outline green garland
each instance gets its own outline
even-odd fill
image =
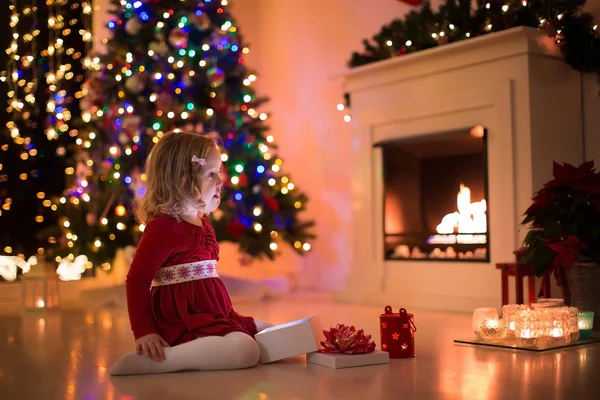
[[[545,30],[550,37],[554,37],[564,56],[565,62],[576,70],[583,72],[594,72],[600,76],[600,40],[596,33],[593,17],[582,10],[587,0],[535,0],[531,1],[513,0],[477,0],[476,9],[471,9],[471,0],[447,0],[437,12],[433,11],[428,0],[419,11],[412,11],[403,19],[397,19],[386,25],[370,40],[363,40],[364,49],[362,53],[354,52],[348,64],[351,68],[406,54],[519,26],[534,27]]]

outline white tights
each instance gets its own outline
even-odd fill
[[[260,355],[259,347],[253,338],[242,332],[233,332],[222,337],[218,336],[203,337],[180,345],[164,348],[165,360],[157,362],[146,356],[133,353],[129,353],[120,358],[109,370],[110,375],[130,375],[163,373],[187,370],[222,370],[250,368],[258,363]]]

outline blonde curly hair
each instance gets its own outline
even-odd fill
[[[205,158],[212,147],[219,149],[218,135],[214,134],[206,135],[197,133],[177,131],[171,131],[163,136],[151,151],[146,162],[145,170],[146,178],[146,193],[140,197],[136,204],[135,211],[136,217],[140,223],[147,224],[154,218],[160,215],[168,215],[180,221],[188,206],[201,210],[205,205],[201,198],[201,185],[198,172],[203,167],[199,162],[192,162],[192,157]]]

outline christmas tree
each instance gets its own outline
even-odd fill
[[[77,99],[83,76],[81,58],[86,49],[86,40],[92,39],[88,29],[91,24],[91,6],[84,1],[66,0],[47,0],[44,7],[33,0],[10,0],[0,22],[0,41],[6,49],[0,62],[8,68],[0,74],[0,89],[4,106],[0,112],[1,125],[0,130],[0,277],[6,280],[13,280],[18,276],[12,256],[27,260],[34,255],[39,257],[44,254],[50,238],[38,235],[43,229],[56,225],[58,207],[51,199],[59,195],[64,187],[64,175],[70,171],[67,149],[73,138],[69,135],[72,116],[77,106]]]
[[[59,244],[65,245],[53,250],[53,255],[73,260],[76,255],[85,255],[89,261],[108,270],[117,248],[135,244],[144,228],[133,217],[134,202],[145,193],[143,166],[151,149],[167,131],[179,129],[200,134],[218,133],[222,142],[222,154],[225,185],[220,208],[210,216],[218,239],[237,242],[241,252],[252,257],[275,257],[282,242],[287,242],[300,253],[308,251],[312,221],[301,221],[297,214],[304,209],[307,199],[281,170],[282,161],[275,152],[274,138],[267,134],[266,115],[257,110],[265,100],[256,97],[253,87],[256,77],[245,64],[244,56],[248,53],[224,0],[185,1],[175,0],[112,0],[114,10],[109,25],[113,37],[104,40],[106,52],[90,59],[88,78],[84,85],[81,123],[78,129],[75,171],[61,200]]]

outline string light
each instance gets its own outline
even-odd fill
[[[74,185],[63,203],[67,209],[102,197],[104,204],[95,204],[100,210],[85,216],[91,230],[97,224],[100,228],[85,244],[71,239],[68,243],[73,252],[89,248],[99,255],[114,247],[111,241],[121,242],[132,232],[137,235],[145,229],[144,225],[128,224],[126,201],[130,201],[130,195],[123,197],[123,191],[112,191],[107,199],[98,195],[98,188],[108,185],[124,185],[137,197],[143,195],[145,176],[132,169],[169,130],[217,131],[226,142],[221,156],[222,162],[233,161],[227,183],[236,188],[232,197],[239,202],[254,197],[247,190],[256,194],[263,178],[270,184],[264,190],[270,193],[273,204],[253,205],[241,222],[256,234],[272,224],[261,218],[274,218],[271,211],[287,205],[278,198],[295,187],[288,181],[280,186],[277,182],[282,162],[272,154],[269,144],[274,142],[273,136],[256,135],[256,141],[247,142],[247,152],[257,152],[266,161],[257,165],[235,152],[235,161],[227,155],[228,144],[238,132],[230,133],[231,125],[225,126],[223,117],[234,119],[241,135],[269,117],[256,109],[261,101],[256,98],[253,86],[258,78],[252,72],[242,75],[241,93],[233,99],[226,74],[231,73],[219,64],[224,54],[236,55],[243,70],[243,56],[250,50],[237,42],[237,28],[226,14],[227,1],[198,2],[196,12],[182,14],[183,9],[160,8],[160,12],[149,17],[155,6],[143,1],[120,0],[121,7],[108,24],[109,29],[124,28],[126,35],[115,40],[109,54],[114,56],[114,49],[122,50],[122,61],[106,62],[90,57],[84,60],[85,67],[92,72],[78,98],[82,100],[82,118],[87,124],[80,133],[69,127],[68,132],[74,131],[75,142],[90,159],[94,166],[82,161],[66,172]],[[155,36],[142,48],[126,46],[127,35],[136,37],[150,17],[159,19],[151,28]],[[206,42],[198,43],[188,37],[191,28],[214,29],[218,20],[217,28]],[[206,103],[195,102],[188,89],[197,82],[206,80]],[[81,228],[75,224],[79,219],[64,219],[68,233]],[[91,144],[98,137],[106,138],[107,134],[115,139],[109,145]],[[79,33],[86,43],[91,37],[84,21]],[[91,11],[90,0],[83,0],[81,4],[82,14]],[[140,122],[140,113],[150,109],[152,118]],[[278,245],[272,240],[264,244],[272,251]],[[62,124],[51,127],[60,138]],[[106,86],[111,88],[109,93],[100,93]],[[148,58],[153,58],[156,62],[147,63]],[[211,13],[222,14],[215,19]],[[293,199],[290,204],[301,203]],[[48,0],[55,3],[64,0]],[[102,39],[105,45],[110,39]],[[66,52],[60,55],[66,59]]]
[[[91,142],[95,137],[92,131],[85,140],[78,136],[79,130],[70,128],[71,114],[70,105],[76,99],[82,99],[87,93],[84,87],[74,92],[72,82],[83,82],[83,76],[76,67],[80,65],[89,70],[93,71],[97,69],[98,58],[89,58],[93,41],[91,31],[93,7],[89,0],[84,0],[80,2],[70,2],[66,0],[45,0],[48,7],[48,22],[49,40],[47,48],[42,52],[42,56],[47,58],[48,66],[46,77],[49,97],[46,106],[48,113],[46,125],[46,135],[49,140],[57,140],[63,135],[75,138],[75,143],[85,149],[91,147]],[[57,203],[74,206],[82,205],[81,200],[86,203],[91,201],[91,197],[88,191],[89,181],[75,172],[75,167],[70,166],[65,169],[65,175],[71,179],[77,179],[78,183],[77,188],[69,191],[67,198],[63,197]],[[69,248],[74,247],[78,236],[72,231],[77,228],[66,218],[61,224],[66,230],[66,235],[69,240],[67,244]],[[83,260],[79,258],[74,258],[71,253],[71,258],[58,258],[59,270],[72,268],[73,262],[65,264],[66,260],[72,261]],[[91,113],[81,112],[83,121],[91,121],[92,117]],[[63,147],[59,147],[56,156],[64,156],[66,152]],[[77,165],[77,172],[86,165],[81,159]],[[81,45],[76,49],[66,44],[72,44],[78,41]],[[102,116],[102,110],[93,110],[98,117]],[[79,279],[80,275],[76,274],[71,278],[67,280]],[[91,167],[94,163],[89,159],[86,167]],[[51,204],[51,210],[57,210],[57,204]],[[78,35],[75,41],[70,39],[70,35]],[[56,239],[48,238],[49,243],[54,243]],[[65,208],[61,213],[69,209]]]
[[[0,255],[0,276],[7,281],[14,281],[17,277],[18,269],[21,269],[23,274],[29,273],[32,266],[37,264],[37,259],[35,256],[31,256],[26,262],[23,258],[15,256],[4,256]],[[9,248],[4,248],[5,252],[9,254],[13,251]]]
[[[63,7],[67,4],[68,0],[46,0],[49,14],[47,23],[49,34],[49,41],[47,49],[44,55],[48,57],[48,71],[46,74],[46,81],[49,93],[49,97],[46,106],[48,113],[48,120],[46,126],[46,135],[49,140],[56,140],[61,133],[67,132],[69,128],[67,122],[70,118],[70,114],[66,108],[66,92],[62,87],[62,82],[71,67],[70,64],[62,64],[62,56],[65,52],[63,32],[69,32],[65,24],[64,12]]]
[[[11,0],[9,7],[10,13],[11,40],[6,52],[9,59],[7,64],[8,102],[8,111],[10,118],[6,124],[15,143],[30,149],[34,147],[28,137],[21,137],[21,126],[27,126],[26,122],[37,117],[39,111],[35,95],[38,85],[38,68],[35,59],[37,52],[37,42],[36,38],[40,32],[37,28],[37,8],[35,0],[30,4],[18,7],[17,0]],[[32,26],[29,30],[22,27],[21,15],[28,21],[27,27]],[[21,30],[26,31],[23,35],[19,34]]]
[[[383,48],[378,51],[371,51],[371,49],[367,49],[364,54],[359,54],[360,57],[353,57],[350,63],[351,67],[358,66],[381,60],[381,54],[387,55]],[[565,13],[574,11],[574,5],[567,4],[568,11],[565,11],[565,7],[552,7],[548,10],[531,10],[537,14],[541,14],[546,15],[555,13],[557,21],[561,21],[564,17]],[[507,29],[513,26],[516,20],[513,18],[510,20],[505,20],[503,25],[493,25],[489,19],[482,27],[487,32],[491,32],[495,30]],[[515,6],[514,3],[505,3],[500,8],[503,13],[507,13],[511,7],[528,7],[529,4],[527,0],[523,0]],[[556,28],[556,33],[553,37],[556,43],[560,44],[563,38],[559,36],[563,33],[561,28]],[[390,47],[394,44],[392,40],[387,40],[381,41],[377,39],[378,43],[381,47]],[[429,33],[433,39],[439,39],[446,36],[444,31]],[[545,28],[546,24],[551,24],[547,20],[539,15],[537,16],[540,28]],[[490,1],[485,3],[478,3],[477,8],[482,7],[489,11],[493,9]],[[375,36],[377,38],[382,35],[390,35],[389,27],[382,30],[379,34]],[[389,52],[390,57],[405,54],[405,52]],[[343,121],[350,122],[351,118],[349,114],[345,112]],[[404,42],[407,48],[413,45],[412,40],[408,39]],[[464,32],[464,38],[471,38],[472,32]],[[453,31],[457,28],[451,22],[447,27]],[[402,29],[398,32],[391,32],[397,37],[403,33]],[[343,103],[338,106],[338,111],[342,111],[345,109]],[[414,14],[417,18],[421,17],[425,14]],[[439,45],[449,42],[439,40]],[[598,25],[594,25],[592,30],[596,31]],[[448,20],[448,15],[440,15]],[[415,19],[411,19],[411,23],[415,23]],[[574,65],[574,68],[578,69],[580,68]],[[559,9],[562,13],[557,13]],[[441,16],[436,13],[436,17]],[[397,25],[402,27],[407,25]],[[412,49],[416,51],[422,49]],[[486,32],[478,32],[481,34]]]
[[[39,112],[36,96],[38,85],[39,66],[36,62],[37,50],[37,39],[39,35],[36,0],[23,1],[18,4],[17,0],[10,0],[9,7],[9,22],[10,32],[9,43],[6,53],[8,57],[6,72],[0,73],[0,80],[7,85],[7,120],[3,121],[19,154],[18,159],[25,164],[14,163],[11,168],[21,170],[30,169],[35,161],[29,159],[38,155],[35,145],[30,136],[34,131]],[[24,172],[18,175],[18,182],[10,184],[8,172],[0,174],[0,184],[6,183],[9,190],[0,190],[0,225],[12,223],[4,220],[10,215],[13,191],[22,191],[23,185],[31,188],[28,178],[37,176],[36,170],[30,170],[28,174]],[[1,258],[0,263],[0,274],[7,280],[11,280],[13,271],[16,279],[16,267],[21,260],[23,269],[29,265],[22,260]],[[40,223],[44,221],[44,217],[37,211],[33,211],[29,221]],[[5,254],[12,254],[13,246],[17,248],[18,243],[3,243]],[[5,143],[0,147],[0,151],[9,151],[10,143]],[[4,168],[0,163],[0,171]],[[43,198],[36,197],[41,202]]]

